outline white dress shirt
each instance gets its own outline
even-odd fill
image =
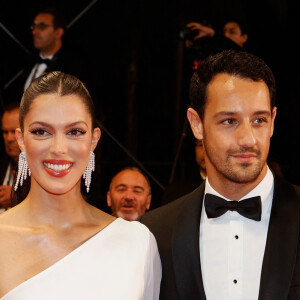
[[[274,183],[273,173],[268,169],[266,175],[262,181],[250,192],[241,199],[257,196],[261,196],[262,206],[262,216],[259,222],[244,217],[235,211],[229,211],[217,218],[208,219],[203,205],[200,223],[200,252],[201,268],[205,293],[208,300],[253,300],[258,299],[261,273],[269,222],[273,197]],[[217,192],[211,187],[208,178],[206,178],[205,193],[213,194],[228,200]]]
[[[24,92],[27,89],[33,80],[34,79],[40,76],[44,73],[47,68],[47,65],[45,63],[37,64],[39,63],[35,64],[31,72],[26,80],[24,87]],[[52,60],[51,59],[54,57],[52,55],[46,58]],[[44,59],[47,57],[42,56],[40,53],[40,57]]]

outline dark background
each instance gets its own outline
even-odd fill
[[[105,194],[111,177],[122,167],[128,164],[141,164],[149,173],[153,191],[152,209],[159,205],[163,189],[170,180],[171,176],[176,179],[192,176],[195,171],[194,150],[194,141],[189,128],[185,123],[188,100],[186,87],[192,68],[188,59],[189,54],[178,34],[186,22],[207,20],[218,29],[228,17],[244,18],[248,25],[249,39],[247,45],[250,50],[265,59],[274,72],[278,86],[278,117],[275,124],[275,134],[272,140],[270,158],[278,162],[286,178],[293,183],[300,184],[299,167],[299,131],[300,127],[299,62],[299,9],[293,1],[258,0],[246,1],[239,0],[219,1],[215,0],[205,1],[186,0],[168,1],[164,0],[130,1],[101,0],[89,1],[80,0],[72,1],[20,1],[12,0],[0,3],[0,23],[13,34],[29,52],[33,52],[31,34],[29,27],[37,10],[48,6],[60,9],[66,16],[68,23],[83,13],[75,23],[66,32],[64,44],[71,51],[76,50],[89,60],[91,73],[97,83],[94,100],[97,110],[97,115],[103,126],[101,142],[96,151],[99,166],[93,187],[97,194],[96,205],[104,209]],[[12,77],[22,69],[24,61],[29,54],[0,27],[0,86],[2,90]],[[174,163],[177,152],[179,154],[176,166]],[[3,99],[4,103],[13,99]]]

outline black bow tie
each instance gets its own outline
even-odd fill
[[[262,209],[261,200],[260,196],[252,197],[253,198],[244,199],[240,201],[227,201],[224,199],[215,195],[207,193],[205,197],[204,203],[206,212],[208,218],[215,218],[225,214],[228,210],[233,211],[237,211],[241,215],[247,218],[257,221],[261,221],[261,213]]]
[[[45,63],[48,67],[49,63],[50,65],[51,59],[45,59],[39,56],[38,55],[36,62],[38,64],[40,64]]]

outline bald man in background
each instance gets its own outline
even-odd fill
[[[150,181],[143,172],[139,169],[135,167],[127,167],[119,172],[112,178],[109,189],[107,193],[107,204],[112,210],[112,214],[117,217],[120,217],[129,221],[139,220],[142,215],[144,215],[147,210],[149,210],[151,202],[151,192]]]

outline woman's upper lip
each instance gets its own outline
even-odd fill
[[[59,165],[66,164],[73,164],[73,162],[72,161],[64,160],[63,160],[47,159],[43,161],[44,163],[55,164]]]

